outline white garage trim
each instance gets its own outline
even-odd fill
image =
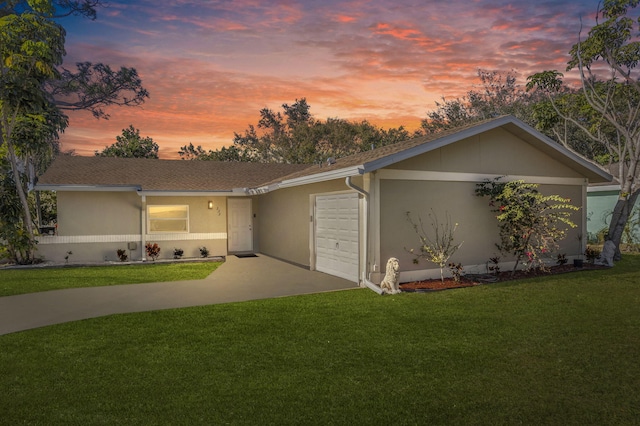
[[[312,265],[315,270],[343,278],[355,282],[359,282],[359,245],[360,241],[359,206],[359,194],[353,192],[343,193],[323,194],[315,196],[313,219],[313,258]]]

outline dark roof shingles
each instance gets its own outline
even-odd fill
[[[457,128],[415,138],[337,159],[335,163],[318,165],[261,163],[224,162],[140,159],[132,158],[59,156],[39,180],[40,185],[85,185],[108,186],[136,186],[143,190],[176,191],[227,191],[237,188],[255,188],[293,179],[369,163],[483,123],[477,122]]]
[[[39,180],[39,185],[127,186],[134,186],[146,191],[229,191],[235,188],[255,187],[279,177],[309,167],[305,165],[249,163],[171,160],[101,157],[59,156]]]
[[[258,188],[288,180],[364,165],[455,134],[498,119],[488,119],[437,133],[415,138],[337,159],[332,165],[326,163],[319,165],[262,163],[223,162],[172,160],[128,159],[122,158],[59,156],[38,182],[43,185],[74,185],[139,186],[142,190],[175,191],[228,191],[238,188]]]

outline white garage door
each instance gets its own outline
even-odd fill
[[[358,194],[339,194],[335,195],[324,195],[316,197],[315,216],[315,240],[316,270],[353,281],[358,283],[359,247],[359,205]]]

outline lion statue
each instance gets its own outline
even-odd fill
[[[380,285],[382,290],[382,294],[396,294],[402,292],[399,288],[398,282],[399,278],[399,264],[398,259],[392,257],[387,261],[386,268],[385,276]]]

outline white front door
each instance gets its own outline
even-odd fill
[[[359,195],[351,192],[346,194],[320,195],[316,197],[315,212],[315,242],[316,270],[357,282],[358,278],[359,254]]]
[[[243,198],[228,198],[228,252],[244,252],[253,251],[253,233],[252,206],[251,199]]]

